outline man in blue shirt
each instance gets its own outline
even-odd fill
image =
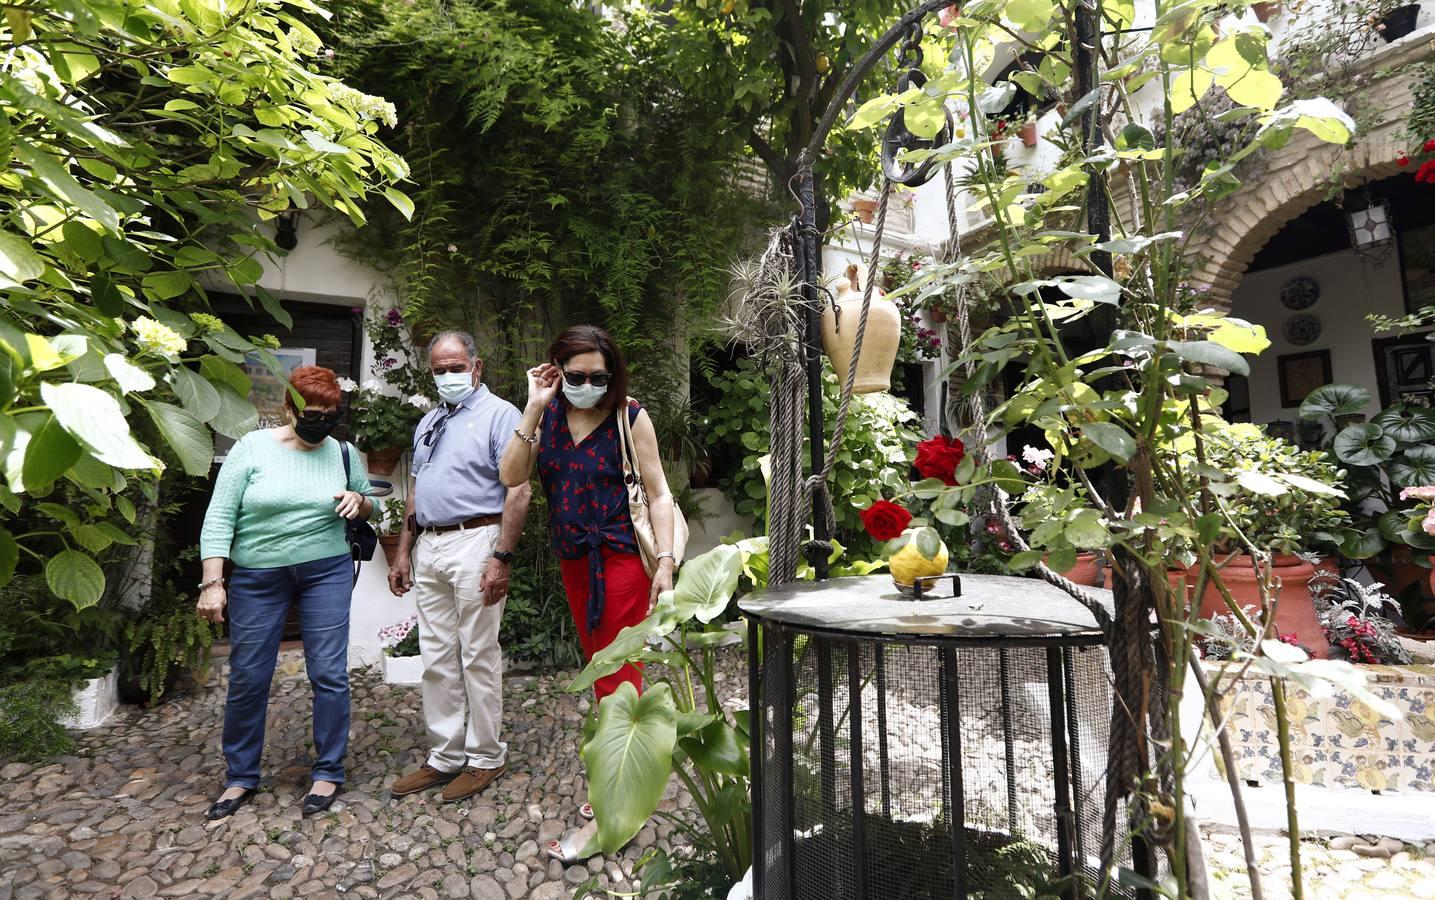
[[[443,800],[458,801],[477,794],[504,772],[507,745],[499,739],[502,715],[502,656],[497,634],[508,586],[510,560],[522,532],[530,498],[529,486],[506,489],[498,477],[498,465],[522,415],[513,405],[493,394],[481,382],[482,364],[471,335],[453,330],[436,336],[429,345],[429,361],[442,403],[423,418],[416,431],[406,513],[396,556],[390,568],[389,587],[396,597],[415,589],[423,673],[421,691],[430,748],[425,764],[395,782],[391,791],[396,797],[443,785]]]

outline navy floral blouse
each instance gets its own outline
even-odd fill
[[[537,469],[549,506],[553,550],[559,559],[572,560],[586,557],[589,561],[590,593],[587,611],[588,627],[592,632],[601,620],[604,604],[603,548],[634,555],[639,552],[628,506],[628,496],[623,479],[620,435],[616,416],[611,414],[590,434],[574,445],[562,400],[556,397],[547,407],[541,430]],[[630,400],[627,412],[632,424],[641,409],[637,402]]]

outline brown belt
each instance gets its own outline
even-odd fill
[[[492,515],[474,517],[463,522],[448,525],[428,526],[420,526],[420,533],[445,533],[460,530],[466,530],[501,524],[502,517],[500,513]]]

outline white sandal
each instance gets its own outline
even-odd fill
[[[558,840],[549,841],[544,850],[549,857],[570,866],[585,861],[601,852],[597,846],[596,829],[585,840],[583,833],[583,828]]]
[[[585,802],[579,806],[578,810],[579,816],[586,820],[592,820],[594,817],[594,812],[590,802]]]

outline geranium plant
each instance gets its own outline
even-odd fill
[[[380,629],[377,633],[385,655],[391,657],[409,657],[419,655],[419,633],[417,615],[412,614],[405,619]]]
[[[422,416],[437,403],[432,378],[421,350],[414,347],[407,327],[399,310],[374,308],[356,308],[356,314],[364,314],[366,331],[373,349],[373,361],[369,376],[361,387],[346,379],[341,385],[350,393],[351,424],[356,445],[366,453],[406,446],[412,441],[415,429]]]

